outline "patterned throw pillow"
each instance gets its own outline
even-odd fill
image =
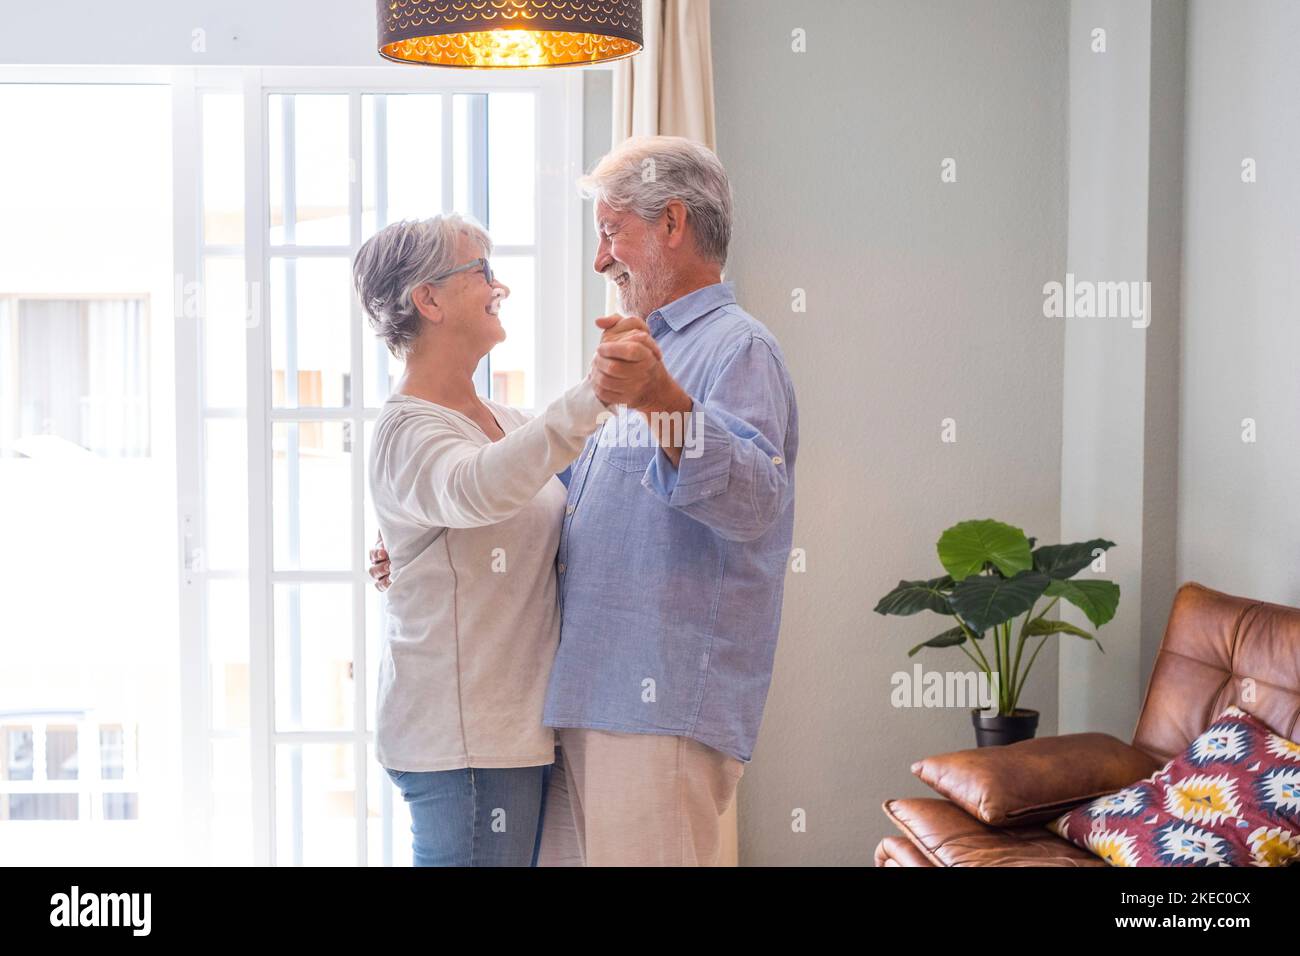
[[[1047,824],[1047,828],[1116,866],[1287,866],[1300,856],[1300,745],[1278,735],[1253,716],[1231,705],[1188,749],[1145,780],[1081,806]]]

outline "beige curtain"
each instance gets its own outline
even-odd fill
[[[709,0],[643,0],[643,29],[645,46],[640,54],[614,64],[613,91],[613,146],[634,135],[672,135],[686,137],[715,149],[715,134]]]
[[[613,89],[612,147],[630,137],[644,135],[674,135],[692,139],[716,150],[709,0],[643,0],[643,26],[644,48],[637,56],[614,64]],[[735,800],[722,819],[722,866],[738,866],[738,826]],[[607,315],[617,312],[616,297],[612,289],[608,292]]]

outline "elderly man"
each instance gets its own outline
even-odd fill
[[[796,395],[773,334],[737,305],[732,284],[721,281],[731,235],[732,203],[727,173],[711,150],[677,137],[647,137],[626,141],[581,181],[585,195],[594,199],[599,245],[593,268],[616,286],[623,314],[642,318],[662,352],[662,369],[647,388],[593,437],[565,475],[568,498],[557,558],[562,636],[549,681],[543,723],[557,729],[557,761],[549,780],[539,865],[713,865],[720,859],[720,819],[752,754],[770,681],[792,534],[797,426]],[[595,360],[600,374],[618,378],[618,360],[604,341]],[[642,322],[601,320],[607,339],[626,335]]]

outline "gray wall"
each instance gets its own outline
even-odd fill
[[[879,808],[885,798],[929,793],[908,771],[918,757],[974,745],[967,711],[895,709],[890,706],[890,675],[920,660],[926,668],[966,670],[970,661],[955,648],[906,657],[906,648],[944,629],[933,615],[887,619],[871,612],[876,600],[900,579],[939,574],[934,544],[942,529],[962,519],[996,516],[1046,540],[1057,538],[1059,522],[1063,326],[1042,316],[1042,285],[1065,271],[1067,5],[1036,0],[991,3],[834,0],[795,5],[779,0],[713,0],[712,21],[719,152],[732,177],[737,201],[736,233],[728,276],[737,282],[740,301],[779,337],[796,384],[801,420],[795,542],[807,552],[807,572],[789,574],[774,679],[755,756],[740,784],[741,864],[863,864],[891,827]],[[1052,647],[1041,654],[1021,703],[1042,710],[1041,734],[1056,732],[1057,660]],[[957,183],[940,183],[942,158],[957,158]],[[807,313],[791,312],[791,289],[806,289]],[[941,443],[941,420],[956,419],[957,442]],[[807,811],[807,833],[791,832],[793,809]],[[807,53],[791,52],[793,29],[806,30]]]
[[[1300,606],[1300,179],[1296,175],[1300,146],[1300,55],[1300,4],[1280,0],[1227,4],[1197,0],[1188,9],[1186,168],[1178,549],[1178,575],[1225,591]],[[1241,179],[1241,161],[1248,156],[1257,160],[1258,182],[1246,185]],[[1241,422],[1256,419],[1257,442],[1243,443]]]
[[[1135,328],[1133,316],[1066,318],[1062,447],[1061,536],[1068,541],[1105,537],[1116,542],[1101,576],[1121,586],[1119,612],[1100,634],[1104,655],[1090,642],[1071,640],[1061,646],[1060,732],[1100,731],[1131,740],[1149,671],[1175,589],[1175,556],[1179,316],[1184,26],[1182,0],[1074,0],[1069,7],[1069,183],[1068,270],[1082,282],[1150,283],[1150,306]],[[1061,617],[1093,631],[1082,613],[1066,606]],[[1105,30],[1105,51],[1093,47],[1095,30]]]

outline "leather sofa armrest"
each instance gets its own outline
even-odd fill
[[[930,757],[912,764],[911,770],[921,780],[974,817],[990,825],[1023,825],[1047,821],[1086,801],[1108,794],[1152,775],[1163,765],[1156,758],[1107,734],[1085,733],[1032,739],[1008,745],[958,751]]]

